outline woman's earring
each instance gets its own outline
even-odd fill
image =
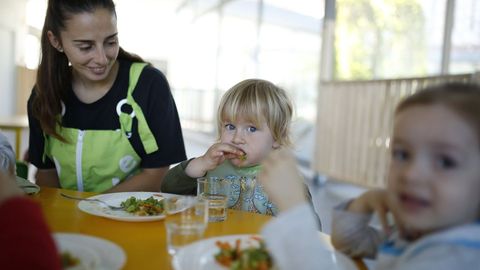
[[[62,47],[58,47],[58,51],[61,53],[63,53],[63,48]]]

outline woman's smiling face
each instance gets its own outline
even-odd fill
[[[60,38],[56,37],[49,31],[50,43],[57,48],[62,48],[72,66],[75,76],[79,76],[80,80],[94,82],[100,82],[107,79],[116,61],[119,51],[116,15],[107,9],[103,8],[98,8],[91,12],[84,12],[72,15],[69,19],[65,21],[65,28],[60,33]]]

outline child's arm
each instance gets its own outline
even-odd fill
[[[211,146],[204,155],[194,159],[186,166],[185,172],[189,177],[196,178],[204,176],[209,171],[215,169],[219,165],[225,161],[225,159],[231,158],[235,156],[239,156],[245,154],[241,150],[231,145],[223,143],[218,143]]]
[[[288,150],[275,150],[262,164],[262,169],[259,175],[259,179],[267,193],[270,200],[278,206],[280,211],[286,211],[299,205],[307,202],[304,183],[301,174],[296,166],[296,162],[293,155]]]
[[[162,192],[178,194],[189,195],[196,195],[197,189],[197,184],[194,178],[189,177],[185,172],[185,168],[189,165],[187,164],[192,160],[188,160],[182,162],[176,166],[169,169],[161,183],[161,190]]]
[[[366,257],[373,258],[376,254],[378,245],[384,240],[384,235],[368,225],[373,213],[377,213],[384,229],[387,234],[389,233],[388,225],[386,215],[389,209],[385,190],[371,190],[366,192],[359,197],[346,204],[340,205],[333,213],[332,236],[332,243],[335,248],[352,257]]]
[[[371,215],[369,214],[377,213],[381,223],[383,229],[388,235],[389,231],[389,228],[387,220],[387,214],[390,208],[388,203],[386,190],[380,189],[376,189],[374,190],[370,190],[366,192],[357,198],[352,201],[348,206],[346,210],[356,213],[366,214]]]
[[[283,149],[275,150],[262,162],[262,169],[258,178],[264,188],[268,194],[270,200],[276,204],[281,212],[277,218],[273,219],[266,224],[262,230],[262,234],[271,253],[279,269],[329,269],[334,269],[339,266],[332,259],[331,253],[328,249],[329,244],[324,241],[319,237],[318,226],[315,213],[307,202],[302,176],[298,170],[295,159],[292,153]]]
[[[41,207],[31,199],[22,196],[23,192],[17,185],[14,175],[0,171],[0,264],[3,269],[61,269],[60,260],[53,240],[47,225],[42,215]]]

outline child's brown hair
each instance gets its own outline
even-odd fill
[[[403,100],[397,107],[395,113],[396,114],[406,109],[416,105],[442,105],[456,113],[468,123],[469,123],[476,132],[479,143],[480,145],[480,87],[478,84],[470,83],[464,83],[452,82],[429,87],[410,96]]]

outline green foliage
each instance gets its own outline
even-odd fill
[[[336,38],[335,51],[336,63],[336,79],[373,79],[424,75],[426,68],[426,47],[424,26],[425,22],[422,9],[417,0],[337,0]]]

